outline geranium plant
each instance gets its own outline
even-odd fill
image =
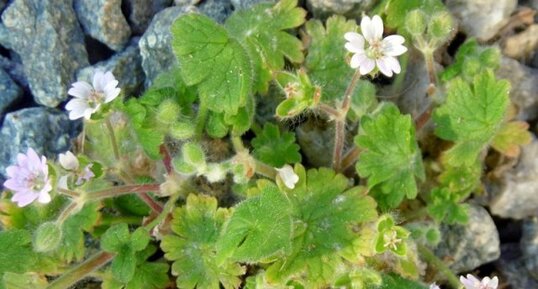
[[[235,13],[221,25],[205,15],[190,12],[176,19],[172,26],[172,47],[180,66],[159,75],[140,98],[122,94],[121,85],[110,72],[96,71],[92,84],[76,81],[68,92],[73,97],[66,105],[71,120],[83,119],[84,126],[76,148],[49,160],[30,149],[9,167],[0,206],[0,277],[0,288],[66,288],[87,277],[102,281],[102,288],[163,288],[208,289],[229,288],[438,288],[434,281],[452,288],[497,288],[498,278],[480,280],[470,275],[460,280],[431,252],[441,238],[438,228],[441,223],[464,223],[468,220],[466,200],[479,186],[485,158],[490,148],[509,156],[517,155],[518,146],[531,140],[524,126],[514,126],[509,117],[509,83],[494,76],[498,54],[471,41],[463,45],[473,48],[458,52],[454,64],[444,69],[435,68],[434,52],[453,37],[453,21],[440,1],[426,1],[428,5],[418,5],[412,0],[400,11],[389,0],[378,8],[379,15],[363,16],[360,25],[341,16],[331,16],[325,21],[306,18],[306,11],[297,6],[297,0],[282,0],[276,4],[262,4]],[[376,97],[376,83],[392,81],[406,73],[407,53],[411,48],[423,54],[429,75],[427,89],[422,93],[432,99],[429,108],[417,115],[404,114],[396,103]],[[309,116],[325,123],[331,135],[330,164],[314,168],[302,155],[294,132],[295,124]],[[486,62],[470,76],[461,62],[473,57]],[[426,264],[439,273],[433,281],[422,273]]]

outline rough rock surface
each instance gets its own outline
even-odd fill
[[[538,69],[533,69],[521,64],[517,61],[511,58],[503,57],[501,60],[501,64],[497,74],[499,78],[504,78],[509,80],[511,84],[510,96],[512,101],[519,109],[518,118],[522,120],[530,120],[538,117],[538,98],[536,97],[538,94]]]
[[[488,184],[492,198],[489,204],[490,210],[492,214],[505,218],[522,219],[531,216],[538,216],[538,141],[534,140],[531,144],[523,147],[518,165],[504,174],[501,180]]]
[[[497,33],[500,28],[506,24],[510,15],[515,9],[517,5],[517,0],[474,0],[470,1],[452,0],[447,0],[446,4],[448,8],[459,20],[463,31],[470,36],[478,38],[479,40],[486,41],[492,38]]]
[[[511,285],[511,288],[517,289],[538,288],[538,281],[532,277],[525,267],[525,261],[520,249],[520,245],[516,243],[510,243],[501,245],[501,251],[502,251],[500,259],[496,263],[496,267],[503,276],[502,280]]]
[[[0,69],[0,118],[2,117],[7,108],[17,101],[22,95],[22,90],[10,77],[3,69]]]
[[[0,66],[4,71],[8,73],[10,77],[20,85],[23,86],[28,86],[28,83],[25,75],[24,74],[24,69],[23,64],[19,62],[9,58],[0,55]]]
[[[304,153],[308,163],[315,167],[319,167],[324,166],[329,167],[331,166],[334,137],[334,130],[330,128],[334,125],[333,124],[324,122],[321,120],[310,119],[298,126],[296,130],[297,141],[301,148],[301,152]]]
[[[133,34],[137,35],[141,35],[148,27],[154,15],[172,4],[173,0],[154,0],[150,1],[146,0],[125,0],[125,9],[127,12],[128,18]]]
[[[528,271],[534,278],[538,280],[538,218],[533,218],[523,222],[522,238],[520,244],[521,251],[523,256],[525,267]]]
[[[0,44],[18,53],[22,60],[26,77],[36,102],[45,106],[54,107],[67,98],[67,89],[70,83],[74,80],[75,72],[80,68],[88,65],[87,53],[84,44],[84,38],[78,23],[70,0],[13,0],[1,15],[3,25],[0,29]]]
[[[275,3],[278,1],[276,0],[231,0],[234,10],[238,10],[247,9],[257,4],[262,3]]]
[[[200,12],[214,19],[220,23],[224,23],[225,19],[233,13],[233,8],[232,3],[228,0],[203,0],[197,7]]]
[[[15,162],[16,156],[19,152],[25,152],[30,147],[34,149],[39,153],[51,158],[56,158],[57,153],[62,153],[69,149],[70,145],[70,141],[78,132],[80,123],[68,119],[67,114],[56,109],[41,107],[35,107],[33,108],[28,108],[7,114],[0,130],[0,181],[3,182],[6,167]]]
[[[177,61],[173,53],[171,46],[172,37],[170,31],[170,27],[175,19],[191,10],[190,8],[182,7],[169,7],[156,14],[153,20],[139,42],[140,52],[142,59],[142,65],[146,78],[146,86],[150,85],[152,81],[160,72],[164,72],[177,65]]]
[[[325,17],[331,14],[347,14],[345,15],[356,17],[361,15],[362,11],[365,11],[373,7],[379,0],[306,0],[306,4],[309,10],[312,11],[315,17]]]
[[[538,48],[538,24],[533,24],[526,29],[522,32],[512,36],[508,37],[505,41],[503,47],[503,54],[507,56],[515,59],[522,60],[531,59],[533,55]]]
[[[141,89],[144,79],[144,73],[141,65],[142,59],[140,55],[140,50],[138,46],[139,38],[134,38],[126,48],[109,59],[105,61],[99,62],[91,66],[81,69],[77,74],[77,80],[82,80],[91,83],[94,74],[96,70],[111,71],[119,82],[119,86],[126,95],[138,95],[140,89]]]
[[[448,264],[453,271],[457,273],[473,270],[481,265],[498,259],[500,255],[500,243],[497,229],[491,217],[484,208],[477,206],[471,206],[469,210],[469,220],[468,224],[462,225],[441,225],[442,236],[441,241],[435,251],[436,255],[443,260],[452,260]]]
[[[105,44],[110,48],[116,51],[118,51],[122,49],[129,39],[131,32],[130,28],[121,10],[121,0],[74,0],[74,7],[78,18],[85,32],[93,38]]]

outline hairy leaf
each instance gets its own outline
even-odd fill
[[[408,13],[415,9],[419,9],[429,15],[433,14],[435,12],[446,10],[443,4],[440,0],[407,0],[403,1],[399,0],[384,0],[377,6],[376,10],[377,14],[384,14],[386,15],[384,24],[388,27],[398,29],[399,34],[405,34],[406,31],[405,26],[405,21]]]
[[[469,205],[460,203],[460,199],[457,194],[453,194],[445,188],[434,188],[432,191],[430,196],[431,200],[430,204],[428,206],[428,212],[433,218],[439,222],[444,222],[448,224],[460,223],[465,224],[468,220],[468,209]]]
[[[30,269],[35,261],[36,255],[32,250],[31,242],[32,238],[31,233],[25,230],[20,230],[16,230],[4,231],[0,232],[0,255],[0,273],[6,272],[19,273],[23,273]]]
[[[291,246],[292,230],[292,209],[291,204],[287,197],[279,191],[278,187],[272,183],[268,182],[262,182],[258,185],[261,186],[259,194],[244,201],[235,207],[233,214],[225,225],[220,238],[217,243],[218,259],[222,260],[227,257],[231,257],[233,261],[252,263],[257,262],[261,262],[276,256],[281,256],[288,252]]]
[[[450,83],[446,102],[434,111],[433,119],[436,125],[435,133],[443,139],[455,142],[453,146],[444,153],[444,160],[453,166],[470,165],[475,162],[480,153],[488,146],[499,129],[505,117],[509,101],[508,94],[510,86],[506,80],[497,80],[492,71],[487,71],[475,76],[471,86],[460,79],[456,79]]]
[[[417,194],[417,188],[416,179],[424,180],[424,170],[422,162],[422,157],[415,138],[415,129],[410,115],[401,115],[397,107],[390,103],[385,103],[375,115],[362,117],[359,135],[355,138],[355,142],[362,151],[356,166],[359,175],[364,178],[368,178],[368,187],[378,193],[382,206],[395,207],[406,197],[412,200]]]
[[[67,262],[78,261],[82,260],[85,254],[84,236],[84,232],[90,232],[96,224],[100,216],[99,207],[101,206],[96,202],[86,204],[80,211],[73,215],[72,215],[64,222],[62,227],[63,237],[58,249],[55,254]]]
[[[470,83],[475,75],[488,69],[495,69],[499,68],[501,55],[499,49],[495,47],[480,46],[475,38],[471,38],[460,46],[456,54],[454,63],[447,67],[440,75],[440,79],[443,81],[448,81],[457,77],[461,77]]]
[[[336,268],[341,264],[342,258],[338,255],[346,248],[352,246],[358,235],[353,232],[351,228],[372,220],[376,218],[375,201],[370,197],[364,195],[364,188],[357,187],[349,188],[347,179],[331,170],[324,168],[309,170],[307,174],[302,166],[296,164],[295,171],[301,178],[293,190],[288,190],[288,195],[294,207],[294,220],[295,226],[291,254],[285,258],[277,261],[269,267],[267,273],[268,279],[281,282],[289,279],[301,278],[307,288],[317,288],[332,283],[335,278]],[[281,190],[286,190],[284,185],[280,184]]]
[[[293,133],[287,132],[280,133],[279,127],[268,122],[264,127],[262,132],[253,139],[252,142],[254,149],[253,153],[256,158],[265,163],[278,168],[290,163],[296,163],[301,161],[301,156],[299,152],[300,147],[295,142],[295,136]]]
[[[172,268],[172,273],[177,276],[177,288],[195,289],[218,289],[220,284],[227,289],[238,288],[241,283],[239,276],[243,275],[245,271],[239,264],[231,262],[217,263],[216,259],[215,246],[224,223],[227,219],[229,214],[228,210],[217,207],[217,200],[211,197],[191,195],[187,199],[185,206],[174,210],[171,228],[174,234],[166,235],[161,242],[161,247],[165,253],[166,259],[173,261]]]
[[[306,22],[307,43],[309,43],[308,50],[308,54],[305,60],[305,67],[312,82],[321,87],[321,101],[330,103],[336,100],[341,100],[350,81],[355,71],[350,68],[345,57],[348,53],[344,46],[346,42],[343,36],[346,32],[357,31],[358,27],[354,20],[347,20],[343,16],[335,15],[328,19],[324,27],[322,21],[313,19]],[[361,86],[368,86],[367,81],[360,81],[357,88],[352,96],[354,99],[365,98],[363,101],[369,101],[374,97],[371,94],[361,95]],[[371,95],[372,98],[365,99]]]
[[[272,77],[272,72],[282,70],[285,64],[284,57],[292,62],[300,64],[303,60],[302,45],[301,41],[294,36],[284,31],[301,26],[305,22],[306,11],[297,6],[297,0],[282,0],[275,5],[267,3],[257,5],[250,9],[238,11],[228,18],[225,25],[230,34],[246,47],[252,61],[256,76],[254,86],[256,91],[265,93],[268,89],[268,84]]]
[[[187,85],[197,85],[200,101],[212,111],[235,114],[239,108],[245,105],[251,92],[252,82],[252,66],[248,55],[238,41],[229,37],[228,32],[209,17],[199,14],[187,14],[177,19],[171,27],[173,38],[172,47],[176,56],[181,64],[181,75]]]
[[[529,125],[528,123],[521,121],[511,121],[503,124],[493,139],[491,144],[494,149],[505,155],[509,157],[515,158],[519,156],[521,151],[521,146],[525,145],[530,143],[532,139],[531,133],[528,131]]]
[[[378,289],[391,289],[395,288],[402,289],[427,289],[427,287],[421,284],[411,280],[405,279],[395,274],[385,274],[381,277],[383,277],[383,285]]]

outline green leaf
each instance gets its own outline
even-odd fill
[[[252,66],[247,53],[237,40],[230,38],[227,31],[208,17],[200,14],[188,14],[179,18],[172,24],[171,31],[173,36],[172,47],[180,63],[181,75],[187,85],[197,85],[200,101],[213,111],[235,114],[239,108],[245,105],[251,92],[252,82]]]
[[[403,278],[395,274],[385,274],[381,277],[383,277],[383,285],[380,287],[376,287],[374,288],[385,289],[396,289],[394,288],[403,289],[427,289],[427,287],[419,283],[406,279]]]
[[[0,273],[6,272],[19,273],[23,273],[32,268],[35,261],[36,255],[32,250],[31,242],[32,238],[31,234],[25,230],[12,230],[8,231],[4,231],[0,232],[0,255]]]
[[[267,269],[267,278],[273,282],[284,282],[289,279],[301,279],[306,288],[316,288],[325,287],[334,281],[337,268],[342,265],[343,259],[339,256],[345,248],[352,246],[354,241],[358,239],[359,235],[353,232],[352,228],[357,229],[361,224],[374,220],[377,216],[375,201],[370,197],[364,195],[364,188],[358,187],[348,188],[348,182],[347,178],[329,169],[323,168],[309,170],[307,174],[302,166],[296,164],[295,171],[300,179],[293,190],[286,190],[294,208],[294,235],[291,254],[284,258],[277,261]],[[285,186],[280,184],[281,190],[285,190]]]
[[[301,63],[304,58],[302,51],[302,42],[294,36],[284,31],[285,30],[298,27],[304,23],[306,14],[305,10],[297,6],[297,0],[281,0],[275,5],[268,3],[259,4],[249,9],[239,11],[235,13],[226,20],[225,26],[229,33],[245,46],[252,61],[256,76],[254,87],[255,91],[264,92],[268,91],[268,84],[272,77],[272,72],[282,70],[285,64],[284,57],[294,63]]]
[[[241,283],[239,277],[246,272],[239,264],[231,262],[219,264],[216,260],[215,246],[220,234],[221,229],[229,214],[228,209],[217,208],[217,199],[206,196],[197,196],[192,194],[187,197],[186,205],[174,210],[171,228],[174,234],[165,235],[161,243],[161,247],[165,253],[165,258],[172,261],[172,274],[177,275],[177,288],[194,289],[218,289],[220,283],[225,289],[238,288]]]
[[[293,133],[287,132],[280,133],[279,127],[267,122],[263,129],[263,131],[252,140],[252,146],[254,147],[253,154],[259,160],[265,163],[278,168],[290,163],[297,163],[301,161],[301,156],[299,152],[300,148],[298,144],[295,143],[295,136]]]
[[[511,85],[505,80],[497,80],[492,71],[487,71],[475,76],[471,86],[460,79],[455,79],[449,84],[446,102],[435,110],[433,116],[436,126],[435,133],[443,139],[453,141],[454,145],[444,153],[444,161],[453,166],[471,165],[475,162],[481,152],[488,146],[499,129],[505,117],[509,102],[508,93]]]
[[[100,211],[99,213],[100,206],[97,202],[86,204],[80,211],[70,217],[63,223],[62,230],[64,235],[57,251],[55,252],[58,257],[66,262],[79,261],[84,257],[86,248],[84,244],[84,232],[90,232],[96,224],[100,216]]]
[[[496,70],[500,65],[500,53],[499,49],[495,47],[480,46],[475,38],[471,38],[460,46],[455,56],[454,63],[447,67],[440,75],[440,79],[445,82],[446,82],[459,76],[463,78],[468,82],[472,82],[475,75],[486,70],[491,69]]]
[[[384,23],[386,27],[397,29],[399,34],[406,34],[405,24],[408,13],[415,9],[419,9],[426,14],[430,15],[438,11],[445,11],[446,9],[440,0],[407,0],[403,1],[399,0],[385,0],[378,4],[377,13],[386,15]]]
[[[259,195],[248,199],[236,206],[232,215],[229,220],[225,225],[217,244],[217,260],[220,262],[229,256],[233,261],[252,263],[259,262],[288,253],[291,245],[292,231],[292,220],[291,216],[292,210],[291,204],[287,197],[273,183],[265,182]]]
[[[417,192],[417,186],[416,179],[424,180],[424,172],[421,154],[415,138],[415,129],[410,115],[401,115],[397,107],[391,103],[384,103],[374,116],[366,116],[362,118],[358,136],[355,138],[355,142],[362,151],[356,166],[359,175],[364,178],[368,178],[368,187],[379,193],[382,201],[381,206],[395,207],[403,200],[404,196],[410,199],[416,198]]]
[[[530,143],[532,139],[531,133],[528,131],[529,125],[528,123],[521,121],[511,121],[503,124],[493,139],[491,144],[494,149],[503,154],[509,157],[515,158],[518,157],[521,151],[521,146],[525,145]]]
[[[124,223],[120,223],[109,228],[103,235],[101,241],[101,248],[107,252],[116,253],[116,255],[112,262],[112,273],[115,279],[121,282],[126,283],[132,280],[134,276],[136,267],[136,252],[144,250],[150,241],[149,233],[145,230],[147,229],[140,227],[130,235],[128,225]]]
[[[34,272],[29,272],[22,274],[8,272],[3,275],[2,281],[4,283],[0,284],[0,288],[11,289],[26,289],[30,288],[35,289],[43,289],[47,288],[48,284],[47,279],[39,274]],[[5,287],[1,286],[4,285]]]
[[[358,28],[354,20],[347,20],[343,16],[335,15],[326,20],[326,29],[320,20],[310,20],[305,24],[308,42],[308,54],[305,60],[305,66],[312,81],[321,86],[321,98],[323,102],[331,103],[337,100],[341,100],[350,81],[355,71],[350,68],[346,60],[347,50],[344,48],[346,41],[343,36],[346,32],[357,31]],[[352,97],[358,97],[357,90]]]
[[[467,223],[469,218],[468,213],[468,209],[469,205],[460,203],[460,199],[458,195],[450,192],[447,188],[434,188],[432,191],[430,196],[431,200],[428,206],[428,212],[436,221],[440,222],[444,222],[448,224],[460,223],[463,224]]]

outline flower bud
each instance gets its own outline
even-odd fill
[[[411,34],[415,36],[420,35],[424,33],[426,29],[426,15],[421,10],[417,9],[412,11],[407,14],[405,22],[405,27],[407,31]]]
[[[501,55],[499,49],[495,47],[491,47],[484,49],[480,54],[479,58],[481,63],[487,67],[496,68],[499,66],[500,62]]]
[[[62,239],[62,231],[59,225],[54,222],[47,222],[40,225],[35,232],[33,245],[35,252],[48,252],[56,249],[59,245]]]
[[[178,104],[171,100],[165,100],[158,106],[156,117],[159,122],[165,124],[170,124],[176,122],[181,112],[181,110]]]
[[[189,143],[183,144],[182,151],[183,160],[187,163],[195,167],[199,171],[204,171],[206,166],[206,157],[204,152],[202,148],[198,143],[193,142]]]
[[[169,129],[170,136],[176,139],[183,140],[188,139],[193,137],[195,133],[195,129],[194,124],[185,122],[180,122],[175,124]]]
[[[451,16],[448,12],[441,12],[432,16],[428,25],[428,35],[431,39],[436,41],[439,45],[446,41],[450,35],[453,29],[453,20]]]

